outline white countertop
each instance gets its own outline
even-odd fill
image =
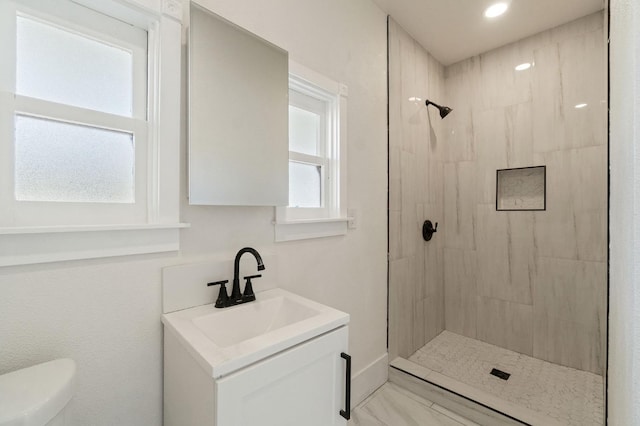
[[[195,307],[162,315],[162,321],[167,331],[173,333],[185,348],[211,377],[217,379],[284,350],[347,324],[350,318],[348,314],[278,288],[256,293],[256,301],[231,307],[219,309],[212,304]],[[207,327],[225,327],[230,333],[234,333],[234,326],[239,332],[249,324],[238,324],[238,322],[254,320],[253,315],[260,310],[261,302],[274,302],[279,298],[284,298],[296,305],[313,311],[312,315],[288,325],[269,330],[267,326],[264,333],[233,344],[225,343],[217,345],[203,327],[201,319],[206,318]]]

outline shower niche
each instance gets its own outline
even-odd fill
[[[496,211],[533,211],[546,210],[546,166],[536,166],[532,167],[505,169],[497,170],[496,183]]]

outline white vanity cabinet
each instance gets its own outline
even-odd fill
[[[346,425],[346,420],[340,414],[340,410],[345,410],[345,380],[346,362],[341,356],[347,349],[348,332],[346,326],[311,340],[244,369],[215,382],[216,400],[216,426],[329,426]]]
[[[164,426],[346,426],[347,422],[340,412],[345,409],[347,386],[347,363],[348,329],[345,325],[287,349],[219,378],[211,377],[173,333],[165,327],[164,394]]]

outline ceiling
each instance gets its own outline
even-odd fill
[[[445,66],[518,40],[587,15],[603,9],[605,0],[373,0],[441,63]],[[505,15],[491,19],[484,18],[484,9],[499,1],[511,3]]]

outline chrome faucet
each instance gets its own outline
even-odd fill
[[[234,262],[234,273],[232,293],[230,297],[227,294],[227,290],[225,286],[228,282],[227,280],[208,283],[207,286],[220,285],[220,291],[215,304],[216,308],[222,308],[237,305],[243,303],[254,301],[255,297],[252,286],[251,279],[261,277],[261,275],[255,275],[245,276],[246,282],[244,292],[241,293],[239,279],[239,267],[240,259],[244,253],[251,253],[255,258],[257,262],[257,268],[259,272],[265,269],[261,256],[255,249],[246,246],[237,252]]]

